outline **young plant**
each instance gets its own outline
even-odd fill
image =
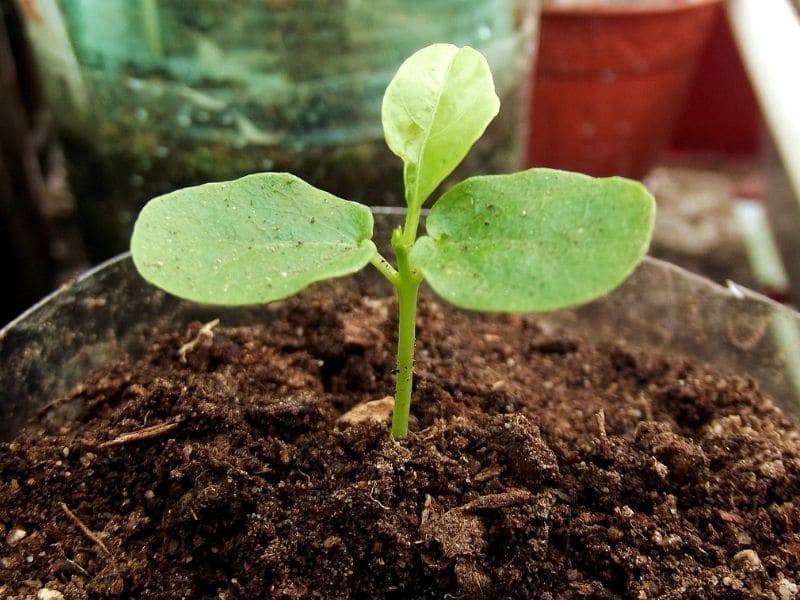
[[[461,308],[484,311],[541,312],[577,305],[605,294],[624,281],[647,251],[654,220],[654,199],[640,183],[620,178],[595,179],[584,175],[547,169],[533,169],[509,175],[471,177],[452,187],[434,202],[426,221],[427,234],[417,237],[421,209],[430,195],[457,166],[500,109],[490,71],[484,57],[472,48],[438,44],[422,49],[405,61],[387,88],[382,104],[382,121],[388,147],[403,160],[407,210],[404,226],[395,230],[391,237],[395,266],[379,253],[372,241],[373,217],[368,207],[332,196],[287,173],[258,173],[231,182],[213,183],[176,191],[152,200],[140,213],[130,245],[135,265],[145,279],[177,296],[203,303],[238,305],[269,302],[291,296],[312,283],[353,273],[371,263],[396,289],[399,311],[396,387],[392,434],[397,439],[406,437],[412,391],[417,296],[423,278],[444,299]]]

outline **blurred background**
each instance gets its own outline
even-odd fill
[[[147,199],[180,187],[267,170],[290,171],[335,194],[375,205],[401,205],[401,162],[385,148],[380,127],[380,102],[385,86],[404,57],[430,43],[443,41],[476,47],[488,57],[502,103],[500,115],[456,175],[509,172],[527,166],[545,166],[642,179],[657,196],[658,218],[651,253],[724,284],[731,280],[789,303],[800,295],[800,81],[795,62],[800,53],[800,8],[795,0],[121,0],[0,0],[0,239],[5,290],[0,303],[0,320],[5,322],[84,269],[126,249],[133,220]]]

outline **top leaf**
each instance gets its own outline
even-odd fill
[[[411,259],[437,293],[451,303],[466,309],[512,312],[555,310],[584,303],[611,291],[631,273],[647,250],[654,221],[655,202],[652,196],[640,183],[618,177],[595,179],[585,175],[548,169],[531,169],[510,175],[472,177],[453,187],[440,198],[431,210],[426,223],[428,237],[420,237],[412,248]]]
[[[373,218],[367,206],[343,200],[313,187],[295,176],[284,173],[264,173],[249,176],[230,182],[208,184],[175,191],[150,201],[138,217],[130,243],[134,264],[144,278],[174,295],[200,302],[231,305],[261,303],[288,297],[314,282],[356,272],[368,263],[376,252],[372,238]]]
[[[499,100],[495,93],[491,72],[485,59],[480,53],[469,47],[459,48],[449,44],[435,44],[418,51],[404,62],[387,88],[382,104],[382,120],[386,141],[391,150],[404,161],[404,174],[407,204],[410,210],[418,210],[434,190],[455,168],[463,159],[471,147],[481,136],[489,123],[499,111]]]

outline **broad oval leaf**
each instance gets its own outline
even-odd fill
[[[489,123],[499,111],[499,100],[495,92],[492,76],[485,58],[477,51],[469,47],[458,47],[448,44],[434,44],[415,53],[404,62],[388,86],[382,103],[382,122],[386,141],[390,149],[403,160],[407,203],[411,209],[419,208],[433,191],[455,168],[463,159],[471,147],[481,136]]]
[[[618,177],[598,179],[575,173],[546,169],[533,169],[510,175],[473,177],[455,186],[436,202],[427,219],[427,237],[421,237],[412,249],[411,258],[416,268],[420,269],[436,292],[451,303],[467,309],[512,312],[541,312],[578,305],[603,295],[624,281],[647,251],[654,222],[655,206],[653,197],[640,183]]]
[[[370,210],[363,205],[343,200],[311,186],[293,175],[284,173],[262,173],[229,182],[207,184],[183,189],[155,198],[147,204],[138,217],[131,241],[131,250],[135,266],[146,280],[177,296],[203,303],[234,305],[268,302],[290,296],[314,282],[356,272],[368,263],[376,251],[372,238],[373,219]]]

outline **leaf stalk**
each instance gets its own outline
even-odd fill
[[[371,259],[370,262],[393,286],[397,287],[400,278],[397,271],[380,253],[376,253]]]

